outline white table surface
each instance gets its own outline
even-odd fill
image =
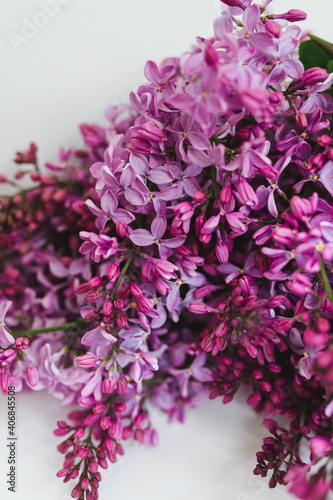
[[[211,0],[90,0],[59,0],[59,10],[25,43],[13,44],[13,38],[21,33],[26,21],[38,18],[41,0],[0,0],[0,66],[1,72],[0,95],[0,172],[9,174],[14,169],[12,161],[15,151],[25,149],[32,140],[39,144],[41,161],[55,160],[58,146],[76,146],[80,144],[78,123],[102,123],[105,107],[125,101],[128,93],[143,81],[143,65],[148,58],[157,61],[164,57],[178,55],[187,50],[197,35],[208,36],[212,34],[211,26],[219,11],[219,2]],[[223,500],[281,500],[292,498],[283,487],[270,491],[264,481],[254,477],[255,455],[266,432],[260,425],[261,418],[245,405],[244,398],[238,398],[236,402],[224,407],[220,401],[209,402],[199,409],[188,411],[186,425],[168,424],[164,415],[155,412],[155,420],[160,436],[159,448],[149,448],[128,443],[125,458],[106,472],[100,491],[100,499],[137,500]],[[14,495],[6,489],[7,458],[6,439],[7,399],[0,396],[0,500],[68,500],[72,489],[54,475],[62,465],[62,458],[55,448],[59,441],[52,433],[56,421],[65,417],[68,410],[46,392],[17,395],[18,467],[17,491]],[[333,42],[332,30],[333,3],[327,0],[274,0],[274,12],[283,12],[293,7],[308,11],[309,18],[302,26]]]

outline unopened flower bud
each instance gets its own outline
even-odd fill
[[[97,288],[101,286],[102,284],[102,279],[99,277],[93,277],[88,283],[91,288]]]
[[[29,345],[29,339],[26,337],[17,337],[15,340],[15,347],[20,350],[26,350]]]
[[[265,30],[268,35],[273,38],[280,38],[282,32],[281,29],[280,25],[276,22],[272,20],[268,20],[265,24]]]
[[[85,429],[82,427],[80,427],[75,431],[74,435],[75,439],[79,440],[80,439],[85,435]]]
[[[201,204],[202,203],[205,201],[206,197],[205,193],[202,192],[202,191],[198,191],[194,193],[193,198],[194,201]]]
[[[26,370],[25,373],[26,379],[29,384],[34,387],[35,386],[38,384],[39,380],[39,374],[37,368],[33,366],[29,366]]]
[[[107,300],[103,305],[103,314],[107,316],[111,314],[113,310],[113,305],[111,301]]]
[[[322,136],[317,137],[317,143],[321,146],[326,148],[327,147],[331,144],[331,137],[326,134],[320,135]]]
[[[94,414],[100,415],[98,414],[100,414],[105,410],[106,406],[104,404],[100,403],[96,405],[93,408],[93,410]]]
[[[282,19],[286,20],[290,22],[296,22],[304,20],[306,20],[307,16],[307,14],[303,11],[296,9],[292,9],[287,12],[283,14],[279,15],[273,15],[274,20],[275,19]]]
[[[80,368],[90,368],[94,366],[99,359],[99,357],[93,354],[88,354],[90,353],[83,355],[75,358],[75,362],[77,363]]]
[[[103,380],[102,387],[102,392],[105,394],[111,394],[114,390],[116,386],[116,381],[114,377],[110,376]]]
[[[220,202],[223,204],[228,204],[232,197],[233,191],[230,185],[224,185],[220,192]]]
[[[329,76],[326,70],[322,68],[318,67],[314,67],[305,71],[302,78],[302,84],[305,86],[311,86],[324,81]]]
[[[148,260],[142,265],[141,272],[142,278],[146,281],[151,281],[154,275],[155,266],[154,265],[150,260]]]
[[[126,411],[127,408],[125,403],[121,402],[120,403],[116,403],[115,406],[115,411],[121,413],[125,411]]]
[[[307,119],[305,114],[299,111],[295,113],[295,121],[298,127],[302,129],[304,129],[307,127],[308,123]]]
[[[127,237],[129,233],[129,228],[127,224],[123,221],[117,221],[116,224],[116,231],[119,237]]]
[[[116,281],[120,273],[120,270],[118,264],[114,263],[110,263],[112,264],[109,264],[106,270],[106,275],[108,279],[112,282]]]

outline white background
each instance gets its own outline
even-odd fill
[[[210,0],[64,0],[53,17],[37,18],[41,9],[39,0],[0,0],[0,172],[10,174],[16,169],[12,161],[15,151],[25,149],[32,140],[39,144],[41,161],[56,160],[58,146],[76,146],[80,144],[78,123],[103,123],[103,111],[109,105],[125,101],[129,92],[143,82],[143,65],[148,58],[159,62],[163,57],[179,55],[190,48],[197,35],[208,37],[212,35],[212,22],[219,13],[219,1]],[[153,449],[130,445],[122,462],[107,473],[100,491],[100,499],[137,500],[190,500],[282,500],[291,498],[282,487],[272,491],[251,475],[255,464],[255,453],[260,447],[265,431],[260,426],[260,419],[244,404],[244,397],[240,397],[233,404],[224,406],[218,401],[211,402],[199,409],[188,412],[186,425],[167,424],[164,416],[155,413],[156,425],[160,432],[160,446]],[[0,398],[0,499],[30,500],[68,500],[71,488],[55,477],[55,472],[61,468],[62,458],[55,448],[60,440],[52,435],[55,421],[65,418],[67,410],[45,392],[17,395],[18,467],[17,494],[7,492],[5,475],[8,470],[6,444],[6,397]],[[330,0],[273,0],[273,11],[281,13],[295,7],[307,11],[309,19],[301,25],[333,43],[332,23],[333,5]],[[22,35],[25,19],[46,22],[24,43],[13,39]]]

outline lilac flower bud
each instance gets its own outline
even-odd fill
[[[116,386],[116,381],[114,377],[109,375],[109,376],[104,379],[102,385],[102,392],[105,394],[111,394],[114,390]]]
[[[122,439],[125,440],[129,439],[133,434],[133,430],[131,426],[126,426],[123,430]]]
[[[57,421],[57,425],[59,429],[69,429],[69,427],[66,421]]]
[[[241,127],[236,133],[238,138],[245,140],[250,138],[251,132],[251,127],[247,126],[243,126],[245,127]]]
[[[117,309],[122,309],[124,307],[125,303],[123,299],[119,298],[117,298],[115,302],[115,305]]]
[[[121,413],[125,411],[126,411],[127,407],[125,403],[121,402],[120,403],[116,403],[115,406],[115,411],[119,413]]]
[[[88,283],[91,288],[97,288],[101,286],[102,284],[102,279],[99,277],[93,277]]]
[[[317,137],[317,143],[321,146],[327,148],[331,143],[332,139],[326,134],[320,135],[322,136]]]
[[[112,282],[116,281],[120,273],[120,270],[118,264],[114,263],[110,263],[112,264],[109,264],[106,270],[106,273],[105,273],[108,279]]]
[[[144,424],[146,419],[146,415],[142,413],[139,413],[135,418],[133,423],[136,428],[142,428]]]
[[[106,415],[102,417],[100,421],[101,428],[104,430],[109,428],[111,423],[111,417],[108,415]]]
[[[116,224],[116,231],[119,237],[127,237],[129,233],[129,228],[127,224],[123,221],[117,221]]]
[[[92,321],[94,319],[95,315],[95,310],[93,309],[89,311],[84,315],[84,319],[87,321]]]
[[[85,426],[89,427],[96,423],[99,419],[99,415],[97,413],[97,415],[93,413],[93,414],[88,415],[84,420],[83,423]]]
[[[214,339],[213,335],[207,335],[209,336],[205,336],[201,343],[201,349],[205,351],[205,352],[209,352],[212,350],[214,343]]]
[[[229,6],[234,7],[240,7],[244,8],[241,3],[241,0],[221,0],[221,2]]]
[[[117,391],[118,395],[121,395],[125,393],[127,389],[127,381],[126,377],[122,376],[118,379],[117,384]]]
[[[249,278],[246,276],[244,276],[239,279],[239,285],[243,293],[249,293],[250,289],[250,285]]]
[[[318,153],[315,155],[309,160],[308,165],[308,169],[312,172],[315,170],[322,168],[325,163],[326,159],[326,157],[325,153]]]
[[[78,455],[79,457],[84,459],[88,457],[89,455],[89,449],[85,447],[80,447],[78,453]]]
[[[200,299],[210,294],[216,288],[212,285],[204,285],[196,290],[194,294],[195,299]]]
[[[103,314],[107,316],[111,314],[113,310],[113,305],[111,301],[107,300],[103,305]]]
[[[94,474],[95,473],[98,471],[98,462],[96,460],[92,460],[89,462],[88,469],[89,471]]]
[[[165,295],[170,292],[171,289],[170,288],[166,281],[161,278],[154,278],[152,282],[152,284],[156,290],[157,291],[163,295]]]
[[[17,355],[16,351],[14,349],[10,348],[11,349],[8,349],[1,354],[0,355],[0,365],[4,367],[5,366],[6,366],[16,359]]]
[[[333,148],[330,148],[327,152],[327,156],[328,160],[329,160],[333,161]]]
[[[81,494],[81,488],[77,486],[75,487],[74,487],[71,493],[72,498],[79,498]]]
[[[281,29],[280,25],[276,22],[271,20],[267,20],[265,24],[265,30],[268,35],[273,38],[280,38],[282,32]]]
[[[116,319],[116,323],[118,327],[125,329],[129,329],[128,318],[127,314],[123,313],[124,314],[118,314],[117,318]]]
[[[302,198],[298,196],[293,196],[290,201],[290,205],[292,213],[297,220],[302,220],[315,213],[317,207],[318,197],[318,193],[314,193],[309,199]]]
[[[144,313],[148,313],[147,312],[152,310],[153,309],[153,305],[151,301],[146,297],[144,296],[142,296],[137,299],[138,308]]]
[[[99,294],[95,291],[91,291],[91,292],[87,294],[84,300],[88,303],[92,303],[97,302],[98,298],[99,298]]]
[[[165,260],[159,259],[154,259],[153,263],[154,263],[156,271],[162,278],[169,280],[174,278],[175,280],[176,276],[175,271],[178,271],[178,267],[174,264]],[[177,250],[180,254],[182,250],[179,246]]]
[[[104,447],[108,455],[111,454],[115,452],[115,448],[113,440],[109,438],[106,438],[104,441]]]
[[[74,289],[75,293],[79,294],[88,293],[86,292],[90,291],[90,285],[87,283],[83,283]]]
[[[98,414],[100,414],[105,410],[106,406],[104,404],[100,403],[96,405],[93,408],[93,410],[94,414],[100,415]]]
[[[220,201],[222,204],[226,204],[229,203],[232,197],[233,191],[230,185],[224,185],[220,192]]]
[[[17,337],[15,340],[15,347],[19,350],[26,350],[29,345],[29,339],[26,337]]]
[[[196,218],[195,223],[195,227],[196,235],[199,236],[203,227],[205,223],[205,213],[203,212],[201,212],[199,216]]]
[[[68,471],[69,470],[64,468],[60,470],[56,473],[57,478],[58,477],[65,477],[67,475]]]
[[[189,310],[194,313],[197,314],[204,314],[212,312],[219,312],[218,309],[213,308],[204,303],[196,302],[191,302],[189,305]]]
[[[304,113],[298,111],[295,115],[295,121],[298,127],[302,129],[304,129],[307,127],[308,123],[306,116]]]
[[[154,275],[155,266],[154,265],[150,260],[148,260],[142,265],[141,272],[142,278],[146,281],[151,281]]]
[[[256,406],[261,400],[261,396],[259,391],[254,391],[248,398],[247,400],[247,404],[251,406]]]
[[[305,86],[312,86],[316,84],[324,81],[329,76],[326,70],[322,68],[318,67],[314,67],[305,71],[303,75],[301,83]]]
[[[212,234],[201,234],[199,238],[199,239],[203,244],[207,244],[211,241],[212,237]]]
[[[236,188],[238,196],[240,202],[245,205],[250,206],[257,205],[258,201],[257,197],[253,189],[247,181],[243,178],[241,178],[236,186]]]
[[[276,296],[269,300],[269,301],[267,304],[268,307],[274,309],[281,306],[284,302],[286,297],[283,295],[276,295]]]
[[[77,363],[80,368],[89,368],[93,367],[100,358],[93,354],[88,354],[90,353],[83,355],[75,358],[75,362]]]
[[[271,384],[267,381],[265,381],[265,380],[261,382],[261,386],[264,391],[266,392],[270,392],[272,389],[272,388]]]
[[[123,446],[119,443],[117,443],[116,446],[116,452],[121,456],[125,455],[124,454],[124,450]]]
[[[82,427],[80,427],[75,431],[74,435],[75,439],[79,440],[80,439],[85,435],[85,429]]]
[[[81,487],[83,490],[87,490],[89,487],[89,479],[86,477],[84,477],[81,482]]]
[[[227,332],[228,327],[227,322],[222,322],[215,330],[215,335],[219,337],[225,335]]]
[[[277,422],[271,419],[265,418],[263,422],[263,425],[268,429],[270,433],[274,434],[277,430]]]
[[[35,386],[38,384],[39,380],[39,374],[37,368],[33,366],[29,366],[26,370],[25,373],[26,379],[29,384],[34,387]]]
[[[194,201],[201,204],[202,203],[206,200],[206,195],[202,191],[198,191],[194,193],[193,198]]]
[[[130,290],[131,294],[135,297],[142,297],[143,295],[143,293],[138,285],[132,284],[130,286]]]
[[[229,255],[229,251],[228,246],[221,242],[216,245],[215,250],[216,255],[219,262],[223,264],[228,262]]]
[[[283,14],[279,15],[273,15],[272,17],[275,19],[282,19],[286,20],[290,22],[296,22],[304,20],[306,20],[307,16],[308,15],[304,12],[300,10],[296,9],[292,9],[287,12]]]

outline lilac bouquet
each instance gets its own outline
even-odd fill
[[[185,408],[198,406],[208,396],[229,403],[243,384],[248,390],[247,404],[262,414],[269,433],[257,455],[256,475],[269,476],[269,487],[287,483],[291,492],[302,499],[325,500],[333,488],[333,452],[332,429],[333,405],[333,342],[331,333],[333,316],[333,144],[330,130],[333,112],[332,86],[332,46],[312,35],[309,39],[294,22],[306,19],[304,12],[292,9],[280,15],[266,12],[270,0],[259,6],[250,0],[223,0],[221,16],[214,22],[214,38],[197,38],[195,48],[179,58],[171,57],[158,64],[148,60],[143,71],[148,82],[131,93],[129,104],[107,109],[108,126],[80,125],[86,148],[60,151],[59,161],[45,164],[48,173],[38,167],[36,145],[17,155],[16,162],[22,166],[12,182],[1,175],[0,182],[16,187],[16,195],[1,196],[0,271],[0,384],[5,395],[11,387],[36,390],[46,389],[65,404],[75,406],[67,421],[58,422],[55,434],[64,438],[57,448],[64,456],[63,468],[56,473],[66,481],[75,480],[72,498],[97,500],[100,472],[124,453],[122,443],[131,438],[143,444],[157,444],[157,435],[146,404],[150,401],[175,420],[183,421]],[[29,176],[34,187],[22,189],[18,179]],[[303,458],[303,449],[309,449],[309,458]]]

